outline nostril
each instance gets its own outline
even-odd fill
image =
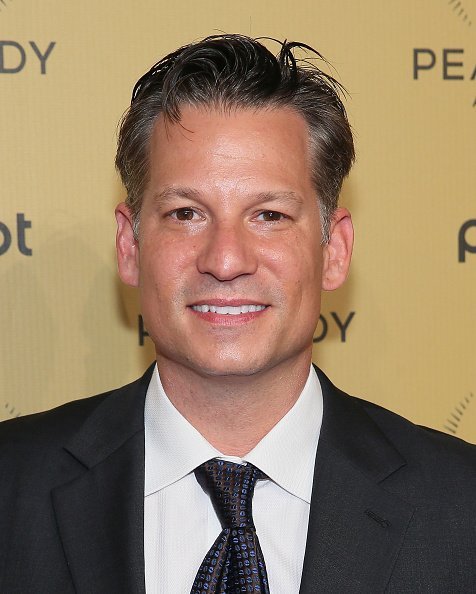
[[[239,276],[247,274],[253,274],[257,268],[257,261],[249,238],[243,237],[241,233],[231,230],[217,230],[213,233],[204,247],[197,261],[198,272],[211,274],[219,280],[231,280]]]

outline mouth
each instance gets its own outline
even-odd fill
[[[244,314],[260,312],[266,309],[266,305],[249,304],[233,305],[200,304],[200,305],[191,305],[192,310],[201,313],[210,313],[222,315],[238,316]]]

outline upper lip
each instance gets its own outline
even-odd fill
[[[219,307],[229,306],[233,306],[235,307],[245,305],[253,305],[266,306],[267,304],[253,299],[243,298],[226,299],[214,298],[204,299],[196,301],[190,304],[190,306],[208,305],[221,306]]]

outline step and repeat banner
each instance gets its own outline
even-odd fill
[[[277,1],[243,0],[238,3],[203,0],[121,2],[0,0],[0,194],[0,281],[1,293],[0,420],[31,413],[124,384],[141,374],[154,355],[133,290],[123,286],[117,278],[114,251],[114,205],[125,197],[113,166],[118,121],[128,105],[133,84],[160,57],[183,44],[222,31],[303,41],[321,51],[332,64],[334,74],[351,93],[347,105],[356,140],[357,163],[343,190],[341,202],[352,211],[357,233],[352,272],[344,289],[325,295],[321,317],[315,333],[314,359],[342,389],[378,403],[419,423],[476,441],[476,0],[365,1]]]

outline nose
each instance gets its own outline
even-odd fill
[[[242,275],[249,275],[256,272],[258,264],[257,252],[250,233],[244,227],[242,223],[234,225],[216,222],[209,230],[198,257],[197,264],[199,272],[212,275],[220,281],[232,280]]]

